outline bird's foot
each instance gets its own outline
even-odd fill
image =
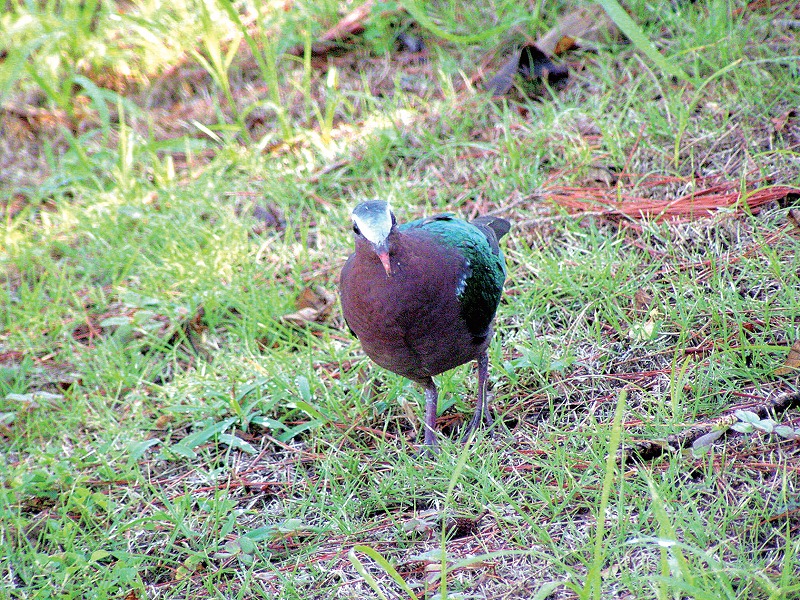
[[[491,415],[488,405],[485,409],[477,408],[470,421],[465,428],[461,439],[462,443],[466,443],[469,439],[471,435],[482,427],[490,428],[493,424],[494,420]],[[489,435],[492,435],[491,429]]]
[[[477,358],[478,387],[478,391],[476,407],[472,418],[466,427],[462,439],[462,443],[466,443],[474,432],[484,425],[489,427],[493,424],[493,420],[490,409],[490,401],[492,397],[488,390],[488,372],[489,360],[487,352],[483,351]]]

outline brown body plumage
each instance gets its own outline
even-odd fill
[[[445,214],[397,226],[385,202],[371,201],[360,205],[353,212],[356,248],[341,271],[340,290],[343,313],[347,324],[360,341],[366,354],[380,366],[415,381],[424,387],[426,399],[425,440],[430,447],[436,444],[434,430],[438,395],[432,377],[473,360],[477,360],[479,383],[478,406],[467,430],[467,434],[484,422],[491,423],[486,394],[488,371],[487,349],[492,337],[492,324],[505,277],[504,265],[497,241],[508,229],[509,223],[501,219],[482,218],[470,224]]]

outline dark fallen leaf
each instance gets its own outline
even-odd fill
[[[310,323],[322,323],[329,317],[336,302],[336,295],[321,286],[317,286],[314,288],[307,287],[302,291],[295,304],[297,310],[295,312],[282,316],[281,320],[287,323],[302,327]]]
[[[251,216],[258,221],[253,227],[252,231],[254,235],[261,235],[267,231],[272,229],[280,232],[284,230],[286,225],[285,213],[275,203],[256,204],[246,201],[237,201],[234,207],[234,213],[240,217],[250,212]]]
[[[8,364],[10,366],[16,363],[21,363],[25,359],[25,355],[22,351],[9,350],[11,351],[0,352],[0,364],[4,365]]]
[[[42,359],[29,359],[21,352],[12,350],[0,354],[0,365],[9,369],[22,369],[26,374],[26,379],[30,388],[44,390],[48,389],[66,391],[73,385],[82,383],[82,377],[76,366],[70,363],[53,361],[46,357]]]
[[[487,513],[487,511],[485,511],[475,517],[455,517],[448,519],[445,525],[448,534],[457,539],[473,535],[477,532],[479,523]]]
[[[774,129],[776,133],[782,133],[786,127],[790,120],[795,119],[799,114],[796,109],[792,109],[785,112],[781,115],[777,117],[771,119]]]
[[[568,74],[567,68],[555,65],[550,59],[548,55],[543,52],[534,45],[526,45],[521,51],[518,70],[520,74],[529,79],[547,79],[549,83],[554,84],[559,80],[565,78]]]
[[[593,183],[599,183],[603,184],[607,187],[612,187],[617,183],[618,177],[616,171],[618,170],[616,167],[597,164],[588,166],[588,171],[586,176],[583,180],[587,185]]]
[[[778,376],[796,374],[800,374],[800,339],[797,339],[791,347],[782,367],[775,369],[774,374]]]
[[[800,209],[792,209],[788,211],[787,219],[793,223],[800,230]]]
[[[796,188],[784,188],[785,192],[778,196],[776,200],[781,208],[785,208],[797,205],[800,203],[800,189]]]
[[[331,306],[336,300],[335,294],[327,290],[321,286],[317,286],[313,289],[308,287],[303,290],[296,301],[296,308],[300,309],[309,308],[313,308],[317,310],[322,310]]]
[[[270,229],[274,229],[278,231],[284,231],[286,224],[285,215],[278,206],[273,204],[269,204],[264,206],[256,205],[253,210],[253,216],[260,221],[253,228],[253,234],[259,235]]]
[[[0,218],[8,219],[12,219],[18,215],[24,208],[30,204],[28,197],[20,193],[16,193],[11,198],[0,201]]]
[[[513,88],[514,77],[518,74],[528,81],[543,80],[553,85],[568,77],[568,68],[553,63],[548,56],[533,44],[527,44],[514,54],[486,84],[486,89],[490,90],[494,96],[503,96]]]
[[[431,562],[425,565],[424,570],[426,587],[430,590],[435,589],[441,579],[442,560],[434,562]],[[425,596],[429,596],[427,592]]]
[[[48,130],[53,130],[59,127],[70,127],[71,120],[67,111],[59,109],[49,109],[21,103],[8,101],[1,104],[0,109],[5,113],[20,118],[27,124],[29,128],[35,131],[43,129]]]
[[[638,310],[643,311],[648,310],[653,302],[653,299],[651,295],[642,289],[637,289],[634,296],[634,307]]]
[[[144,205],[151,206],[158,210],[162,207],[161,206],[158,201],[159,197],[158,193],[154,191],[150,191],[142,198],[142,202]]]
[[[351,36],[359,34],[364,31],[366,21],[372,12],[374,0],[367,0],[343,16],[336,25],[324,32],[311,47],[311,54],[317,56],[322,56],[336,49],[342,41]],[[288,54],[302,56],[305,50],[302,43],[288,50]],[[398,4],[397,12],[402,10]]]
[[[563,54],[568,51],[572,48],[576,46],[576,39],[568,35],[564,35],[559,39],[554,48],[552,54],[557,55]]]
[[[174,415],[165,413],[159,416],[154,423],[153,428],[159,430],[167,429],[165,428],[175,419]]]
[[[186,323],[185,327],[188,333],[190,331],[196,334],[203,334],[208,328],[205,322],[205,310],[203,306],[198,306],[193,315]]]
[[[425,45],[423,40],[419,36],[406,32],[402,32],[398,34],[397,38],[401,51],[404,51],[412,53],[420,53],[425,51]]]

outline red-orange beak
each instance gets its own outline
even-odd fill
[[[392,275],[391,265],[388,250],[384,250],[380,252],[379,251],[378,256],[381,262],[386,273],[387,277],[391,277]]]

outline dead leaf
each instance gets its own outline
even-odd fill
[[[558,66],[551,61],[548,55],[534,45],[527,45],[522,48],[518,64],[518,72],[524,77],[531,80],[538,79],[546,79],[551,85],[568,76],[568,71],[566,67]]]
[[[74,364],[63,362],[54,362],[51,355],[43,358],[32,358],[34,368],[28,373],[27,378],[30,387],[42,390],[46,389],[67,390],[73,385],[82,383],[82,377]],[[17,369],[26,359],[24,353],[12,350],[0,354],[0,364],[11,369]]]
[[[264,222],[264,227],[267,228],[274,227],[272,228],[282,229],[285,225],[285,219],[280,208],[273,204],[263,206],[257,205],[253,208],[253,216],[257,219]]]
[[[655,331],[656,323],[652,320],[649,319],[643,323],[635,323],[631,325],[628,334],[630,338],[636,341],[648,341],[653,339]]]
[[[417,533],[430,534],[433,530],[433,524],[425,519],[419,518],[412,518],[402,523],[402,530],[406,533]]]
[[[331,313],[336,301],[336,295],[321,286],[315,286],[313,289],[309,287],[305,288],[300,294],[295,304],[297,310],[295,312],[282,316],[281,320],[290,324],[302,327],[310,323],[321,323],[327,320]]]
[[[774,129],[776,133],[781,133],[786,127],[790,120],[795,119],[798,115],[798,111],[795,109],[791,109],[779,116],[771,119]]]
[[[159,197],[158,193],[154,191],[150,191],[150,192],[146,194],[142,199],[142,203],[145,205],[153,205],[157,208],[159,208],[158,201]]]
[[[154,423],[154,429],[161,430],[165,429],[170,423],[174,421],[174,415],[170,414],[163,414],[158,417]]]
[[[48,109],[15,102],[4,102],[0,108],[0,112],[8,113],[19,118],[34,131],[45,130],[55,130],[59,127],[69,127],[71,122],[69,115],[66,111],[59,109]]]
[[[563,16],[553,28],[537,39],[536,46],[547,54],[558,55],[566,52],[576,46],[587,46],[586,42],[597,42],[608,37],[615,37],[619,36],[619,31],[603,9],[599,6],[595,5],[575,10]]]
[[[585,184],[594,183],[602,183],[607,187],[611,187],[615,185],[618,179],[616,172],[618,169],[612,166],[607,166],[599,164],[589,165],[587,175],[583,180]]]
[[[14,219],[24,208],[30,204],[27,196],[16,192],[10,199],[0,201],[0,218]]]
[[[337,47],[340,42],[349,36],[356,35],[364,31],[364,23],[370,15],[372,11],[374,0],[369,0],[355,8],[342,17],[337,24],[323,33],[311,47],[311,53],[316,56],[324,55]],[[301,44],[288,50],[288,54],[300,56],[304,53],[304,45]]]
[[[553,54],[556,55],[562,54],[566,52],[575,46],[576,46],[576,39],[567,35],[565,35],[559,39],[553,51]]]
[[[419,54],[425,52],[426,48],[424,42],[420,36],[406,32],[402,32],[397,35],[397,40],[401,51],[405,51],[414,54]]]
[[[454,517],[446,520],[445,527],[448,533],[454,538],[461,538],[473,535],[477,532],[479,524],[488,511],[484,511],[475,517],[468,517],[464,516]]]
[[[252,231],[253,235],[258,236],[263,234],[269,230],[274,230],[280,232],[284,231],[286,227],[286,220],[284,212],[277,204],[273,203],[258,204],[249,202],[242,200],[238,200],[234,206],[234,213],[239,217],[248,215],[257,220],[257,224],[253,226]]]
[[[191,332],[195,334],[201,335],[206,332],[208,328],[204,320],[205,316],[205,310],[203,306],[198,306],[193,316],[186,322],[184,326],[187,332]]]
[[[519,52],[515,52],[512,56],[486,84],[486,89],[492,91],[493,96],[503,96],[512,89],[514,82],[514,77],[518,74],[528,81],[540,80],[546,80],[549,84],[553,85],[567,78],[569,73],[566,67],[554,64],[547,54],[543,52],[533,44],[525,44]]]
[[[424,569],[426,586],[425,595],[431,594],[439,585],[439,582],[441,578],[441,561],[437,562],[431,562],[425,565]]]
[[[4,352],[0,352],[0,364],[5,365],[12,366],[16,363],[20,363],[25,359],[25,354],[20,351],[11,350]]]
[[[726,433],[726,429],[717,429],[709,432],[701,436],[694,441],[691,446],[694,451],[700,448],[709,446]]]
[[[800,339],[797,339],[791,347],[782,367],[775,369],[774,374],[778,376],[796,374],[800,374]]]
[[[285,322],[299,326],[303,326],[310,322],[316,322],[319,313],[316,309],[310,308],[304,308],[288,314],[287,314],[280,318]]]
[[[652,296],[642,289],[638,289],[635,293],[634,300],[634,307],[639,310],[643,311],[649,309],[653,301]]]
[[[647,320],[641,323],[635,323],[631,324],[628,334],[630,338],[639,341],[643,341],[652,340],[658,332],[658,326],[659,322],[658,318],[660,315],[658,308],[652,308],[647,315]]]
[[[788,211],[787,219],[793,223],[800,230],[800,209],[792,209]]]
[[[328,307],[336,301],[336,295],[321,286],[316,286],[313,290],[309,287],[305,288],[301,293],[296,302],[297,309],[309,308],[322,309]]]

